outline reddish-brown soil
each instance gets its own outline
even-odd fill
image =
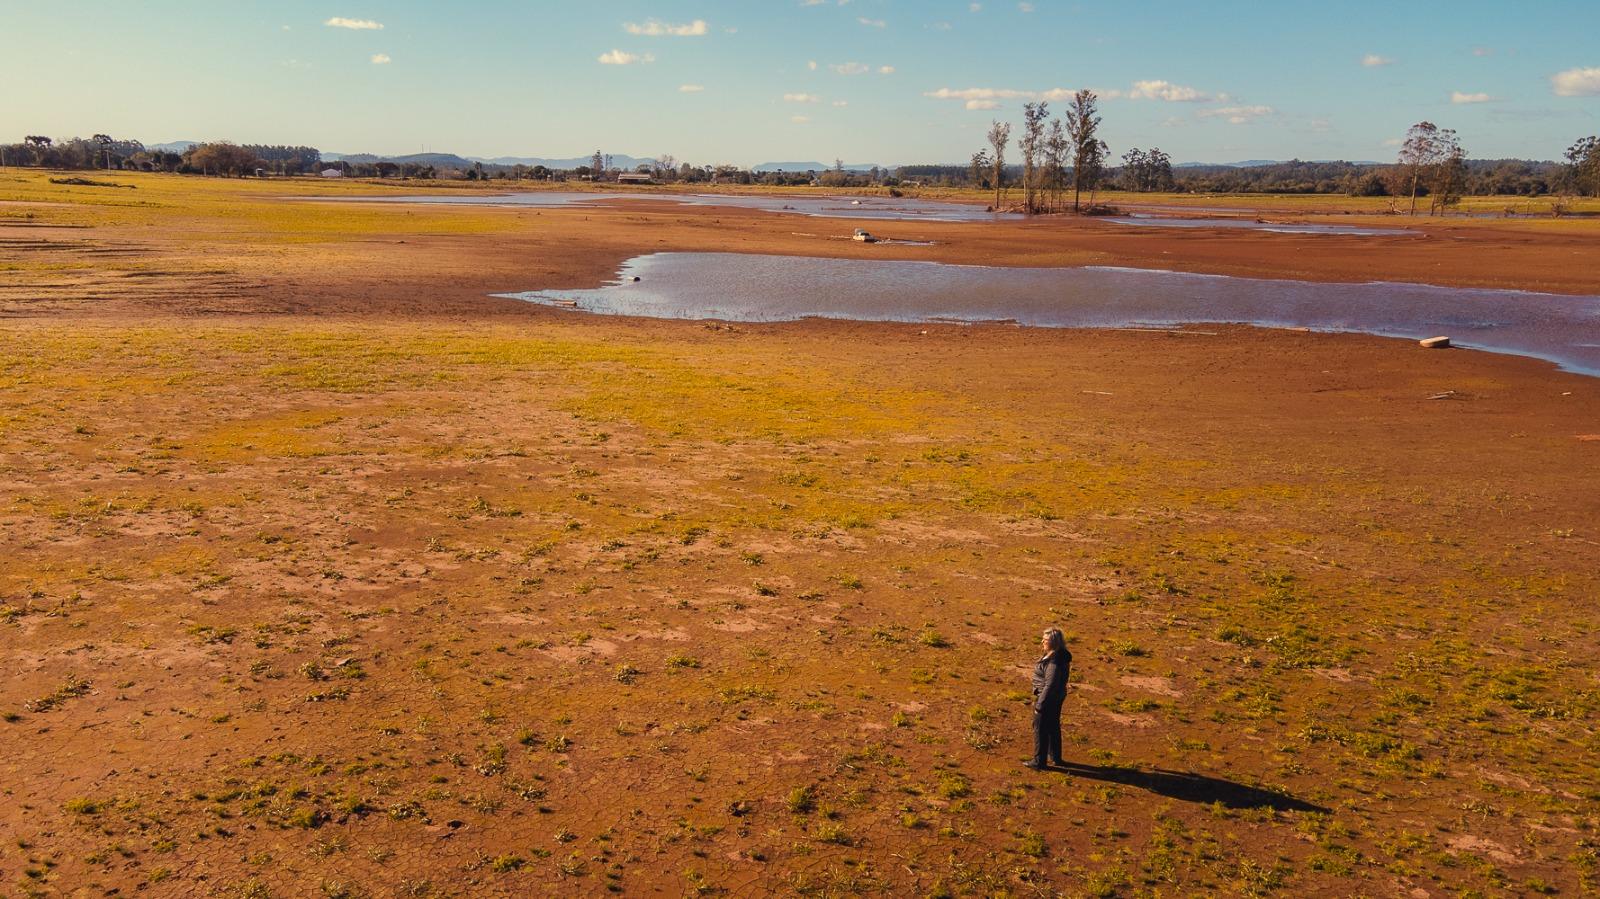
[[[0,447],[0,788],[0,894],[287,896],[887,893],[898,895],[1580,895],[1600,887],[1595,605],[1600,592],[1600,382],[1533,361],[1366,337],[1212,327],[1180,334],[818,322],[757,326],[604,319],[487,298],[489,291],[596,284],[633,253],[674,249],[882,256],[1023,265],[1114,264],[1309,278],[1413,280],[1600,293],[1595,241],[1571,233],[1478,223],[1432,227],[1426,239],[1148,232],[1089,222],[875,227],[894,237],[939,239],[938,248],[864,247],[825,238],[850,224],[721,210],[445,211],[424,230],[390,210],[355,233],[256,232],[212,209],[177,205],[144,223],[50,220],[0,227]],[[1039,630],[1064,627],[1077,663],[1066,716],[1069,771],[1029,773],[1027,683]]]

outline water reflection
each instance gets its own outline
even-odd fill
[[[549,208],[562,207],[597,207],[626,200],[639,200],[702,207],[712,206],[749,209],[809,216],[873,220],[953,222],[993,221],[1021,217],[1010,214],[988,212],[984,207],[968,204],[908,198],[828,196],[784,197],[757,195],[733,195],[641,192],[607,193],[564,191],[529,191],[503,194],[470,193],[398,196],[328,197],[299,197],[293,199],[350,202],[411,203]]]
[[[1187,323],[1241,323],[1418,338],[1449,334],[1458,345],[1549,359],[1571,370],[1600,376],[1600,297],[1389,283],[1321,283],[1103,267],[1036,269],[966,266],[924,262],[833,259],[721,253],[660,253],[628,260],[617,283],[593,290],[528,292],[508,296],[604,314],[739,321],[781,321],[812,317],[889,321],[1012,321],[1025,325],[1057,327],[1164,327]]]

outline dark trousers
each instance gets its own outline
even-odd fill
[[[1062,741],[1060,720],[1061,714],[1061,703],[1054,703],[1036,709],[1034,717],[1035,749],[1033,761],[1041,765],[1051,762],[1059,762],[1062,757]]]

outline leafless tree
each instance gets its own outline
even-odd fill
[[[1404,173],[1406,181],[1409,185],[1410,205],[1409,215],[1414,216],[1416,211],[1416,199],[1426,171],[1434,158],[1439,131],[1438,127],[1430,122],[1424,121],[1414,125],[1409,129],[1398,156],[1398,165]]]
[[[1080,212],[1081,193],[1087,187],[1093,191],[1102,170],[1107,149],[1103,141],[1098,139],[1097,132],[1101,119],[1097,112],[1097,96],[1090,90],[1078,90],[1066,115],[1066,127],[1072,143],[1073,161],[1074,213]]]
[[[1459,202],[1466,178],[1466,153],[1453,129],[1440,129],[1434,145],[1434,153],[1429,171],[1430,214],[1444,214],[1447,208]]]
[[[1019,140],[1019,149],[1022,155],[1023,173],[1024,208],[1028,214],[1038,212],[1038,175],[1040,155],[1043,150],[1045,125],[1048,115],[1048,103],[1042,101],[1024,104],[1024,134]]]
[[[1048,134],[1044,141],[1043,159],[1044,163],[1043,184],[1048,195],[1047,209],[1054,213],[1060,204],[1060,198],[1065,186],[1069,142],[1061,120],[1057,119],[1051,122]]]
[[[995,202],[994,207],[998,211],[1001,207],[1004,179],[1005,150],[1009,142],[1011,124],[994,121],[988,134],[989,145],[993,152],[991,159],[994,177]]]

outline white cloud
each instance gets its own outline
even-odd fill
[[[838,108],[848,107],[848,101],[842,100],[832,101],[832,106]]]
[[[805,124],[809,122],[810,118],[804,115],[796,115],[791,117],[791,122],[798,124]]]
[[[818,70],[818,63],[814,60],[810,60],[807,64],[809,70],[814,71]]]
[[[927,24],[925,27],[931,30],[944,31],[950,31],[953,27],[951,23],[947,21],[941,21]]]
[[[705,36],[708,32],[708,24],[703,20],[698,20],[685,24],[671,24],[651,19],[643,23],[626,23],[622,26],[628,33],[639,36],[659,37],[664,36]]]
[[[370,59],[371,64],[378,65],[385,65],[391,63],[391,57],[384,53],[376,53],[371,56]]]
[[[1036,92],[1024,91],[1010,89],[972,88],[954,90],[947,88],[942,88],[935,91],[925,92],[924,96],[936,99],[977,100],[1012,99],[1023,98],[1032,99]]]
[[[1472,53],[1475,57],[1488,57],[1493,55],[1494,51],[1491,47],[1478,46],[1473,48]]]
[[[1491,102],[1494,98],[1489,94],[1480,92],[1476,93],[1465,93],[1458,91],[1452,91],[1450,100],[1452,104],[1475,104]]]
[[[1399,147],[1405,142],[1400,138],[1390,138],[1383,141],[1382,145],[1386,147]]]
[[[1376,54],[1369,53],[1363,56],[1360,64],[1364,67],[1383,67],[1391,65],[1395,62],[1394,59]]]
[[[857,21],[864,26],[876,28],[886,28],[886,21],[881,19],[873,19],[863,16],[858,18]]]
[[[385,26],[377,21],[361,19],[354,19],[342,17],[332,17],[324,22],[324,26],[356,30],[382,30]]]
[[[868,65],[857,62],[848,62],[846,63],[830,65],[829,68],[835,72],[842,75],[859,75],[868,73],[872,69]]]
[[[1034,4],[1030,2],[1018,2],[1018,8],[1019,12],[1026,14],[1034,12],[1035,8]]]
[[[797,103],[815,103],[819,102],[821,98],[816,95],[808,93],[784,93],[783,98],[784,102]]]
[[[892,74],[896,71],[894,66],[884,65],[878,68],[879,74],[886,75]]]
[[[597,61],[606,65],[622,65],[650,63],[655,61],[653,54],[647,53],[640,55],[614,49],[599,56]]]
[[[705,89],[703,85],[693,84],[682,84],[678,89],[680,93],[699,93],[704,91]]]
[[[1143,80],[1135,82],[1128,96],[1132,99],[1150,99],[1171,102],[1204,102],[1212,99],[1194,88],[1176,84],[1163,80]]]
[[[974,13],[979,13],[983,8],[983,4],[976,2],[969,3],[969,12]]]
[[[1253,105],[1249,106],[1233,106],[1202,110],[1196,114],[1202,118],[1213,118],[1218,117],[1225,118],[1228,123],[1236,125],[1249,123],[1259,119],[1274,115],[1276,111],[1273,107],[1262,105]]]
[[[941,88],[937,90],[924,92],[924,96],[932,99],[964,101],[968,109],[996,109],[1000,105],[991,101],[1016,99],[1059,103],[1070,102],[1078,90],[1061,87],[1044,90],[1026,90],[991,88],[969,88],[961,89]],[[1100,99],[1120,99],[1129,97],[1130,93],[1115,89],[1092,89]]]
[[[1554,93],[1559,96],[1569,97],[1590,96],[1600,96],[1600,67],[1577,67],[1555,74],[1550,77]]]

